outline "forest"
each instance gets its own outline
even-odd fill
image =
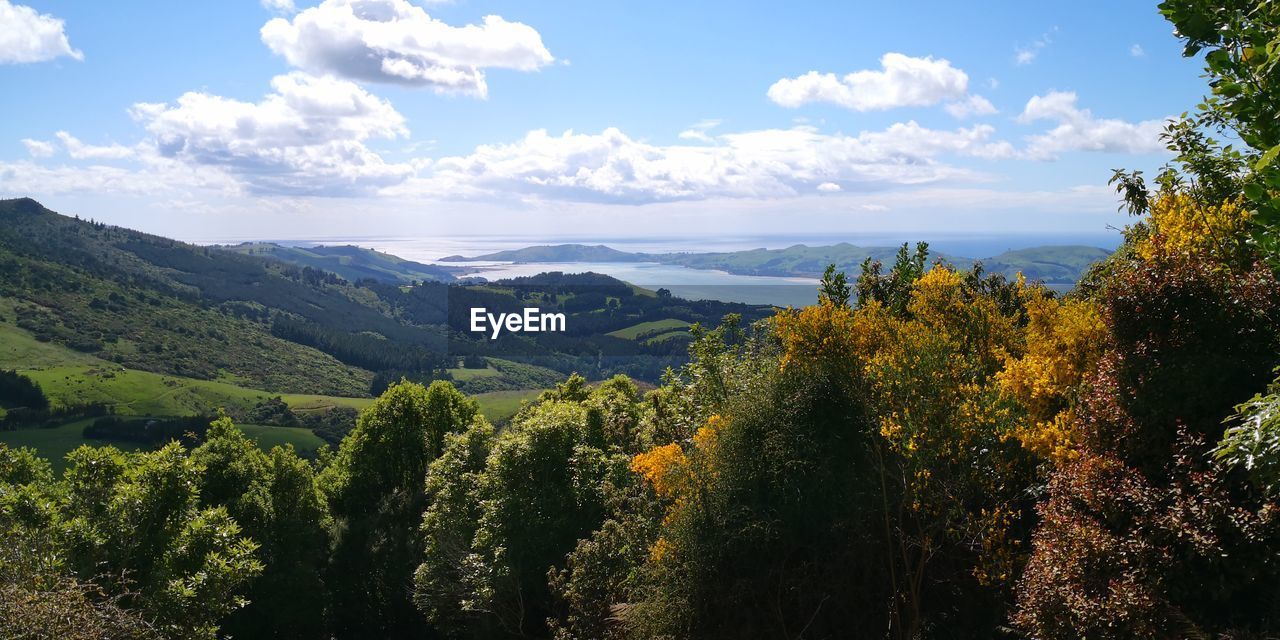
[[[855,274],[828,268],[817,304],[755,320],[729,313],[717,327],[694,325],[687,360],[649,392],[622,375],[595,382],[572,374],[498,428],[451,382],[390,382],[336,447],[305,460],[288,446],[262,451],[223,414],[199,437],[136,453],[89,445],[72,452],[60,477],[30,449],[0,447],[0,638],[803,638],[1256,639],[1280,637],[1280,157],[1280,5],[1229,0],[1165,0],[1160,7],[1191,55],[1204,59],[1210,97],[1164,130],[1174,160],[1155,177],[1118,169],[1112,179],[1120,205],[1133,215],[1122,246],[1064,296],[1028,279],[935,263],[922,243],[885,264],[868,259]],[[17,407],[33,394],[25,382],[3,376],[6,402]],[[405,298],[401,314],[427,313]],[[284,324],[275,333],[315,331]]]

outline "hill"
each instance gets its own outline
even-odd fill
[[[467,257],[456,255],[441,258],[441,262],[472,262],[479,261],[522,262],[629,262],[643,260],[647,255],[621,251],[602,245],[561,244],[533,246],[515,250],[501,251],[474,257]]]
[[[486,254],[474,257],[450,256],[446,261],[499,261],[521,263],[552,262],[654,262],[678,265],[696,269],[713,269],[741,275],[792,277],[819,277],[830,263],[850,275],[859,273],[862,262],[869,258],[891,265],[899,247],[864,247],[846,243],[833,245],[813,247],[800,244],[781,249],[761,248],[731,252],[633,253],[620,251],[603,246],[566,245],[540,246]],[[1094,247],[1074,245],[1036,247],[1006,252],[994,257],[978,259],[933,252],[931,257],[963,268],[981,260],[986,271],[1012,278],[1020,271],[1030,279],[1058,285],[1073,285],[1091,264],[1108,256],[1110,252]]]
[[[21,329],[32,337],[9,346],[15,369],[33,369],[38,358],[58,357],[38,367],[74,367],[63,376],[98,390],[89,395],[108,404],[133,403],[134,397],[116,397],[132,388],[150,389],[171,379],[201,381],[179,409],[228,402],[227,385],[260,393],[365,397],[404,377],[423,381],[453,378],[468,393],[544,388],[575,371],[594,379],[624,372],[650,382],[687,356],[680,345],[645,343],[611,337],[609,333],[637,323],[669,319],[713,325],[730,312],[755,320],[769,313],[769,308],[657,296],[605,275],[556,273],[481,286],[429,281],[404,287],[408,275],[440,275],[432,267],[353,247],[295,250],[275,245],[242,245],[232,250],[200,246],[52,212],[31,199],[0,200],[0,330]],[[531,303],[572,317],[567,332],[533,337],[511,336],[492,342],[467,335],[472,307],[513,313]],[[385,269],[383,277],[349,280],[332,269]],[[487,361],[488,376],[458,369],[464,356]]]
[[[1112,252],[1100,248],[1085,246],[1065,245],[1067,246],[1043,246],[1005,252],[982,261],[987,271],[1009,274],[1021,273],[1029,280],[1037,280],[1052,284],[1075,283],[1091,265],[1107,258]]]
[[[450,268],[416,262],[378,251],[349,245],[337,246],[294,247],[271,243],[243,243],[236,245],[215,246],[215,248],[246,255],[268,257],[287,263],[328,271],[352,282],[365,279],[404,283],[427,281],[449,282],[455,280],[454,271]]]
[[[218,252],[159,237],[58,215],[29,199],[0,201],[0,299],[5,303],[0,310],[12,323],[29,330],[39,342],[53,343],[129,368],[207,380],[236,379],[266,390],[355,395],[366,392],[371,375],[317,349],[273,336],[267,319],[274,309],[370,320],[377,314],[352,298],[356,293],[323,286],[322,272],[307,273],[261,259]]]

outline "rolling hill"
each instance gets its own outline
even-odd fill
[[[221,245],[214,248],[245,255],[269,257],[287,263],[324,270],[335,274],[351,282],[368,279],[405,283],[428,281],[449,282],[455,280],[454,269],[406,260],[393,255],[351,245],[300,247],[286,246],[274,243],[243,243],[236,245]]]

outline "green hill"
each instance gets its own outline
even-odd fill
[[[29,199],[0,201],[0,311],[7,321],[30,331],[39,342],[57,344],[128,368],[207,380],[234,379],[268,390],[353,395],[367,392],[371,374],[312,347],[273,336],[269,322],[273,311],[386,323],[393,321],[356,300],[357,292],[321,282],[318,272],[310,275],[281,263],[209,250],[159,237],[57,215]]]
[[[1080,246],[1042,246],[1031,248],[1009,251],[987,259],[983,261],[984,267],[991,272],[1010,274],[1021,273],[1029,280],[1037,280],[1052,284],[1075,283],[1090,266],[1108,257],[1112,253],[1096,247]]]
[[[215,248],[246,255],[268,257],[288,263],[325,270],[352,282],[363,279],[372,279],[391,282],[407,283],[425,281],[437,281],[448,282],[454,280],[453,270],[441,266],[423,264],[373,250],[349,245],[341,246],[291,247],[272,243],[244,243],[239,245],[219,246]]]

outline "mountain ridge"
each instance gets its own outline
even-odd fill
[[[486,262],[537,263],[549,262],[653,262],[699,269],[715,269],[738,275],[796,277],[819,277],[830,263],[846,273],[857,273],[863,261],[869,259],[889,263],[895,258],[900,247],[878,246],[865,247],[842,242],[831,245],[811,246],[799,243],[782,249],[759,248],[727,252],[672,252],[658,253],[626,252],[602,245],[566,244],[533,246],[489,253],[471,257],[456,255],[444,257],[440,261],[453,263]],[[1012,277],[1020,273],[1031,279],[1053,284],[1074,284],[1092,264],[1109,256],[1112,251],[1085,245],[1043,245],[1004,252],[990,257],[977,259],[941,253],[932,253],[932,258],[964,268],[979,261],[987,271]]]

